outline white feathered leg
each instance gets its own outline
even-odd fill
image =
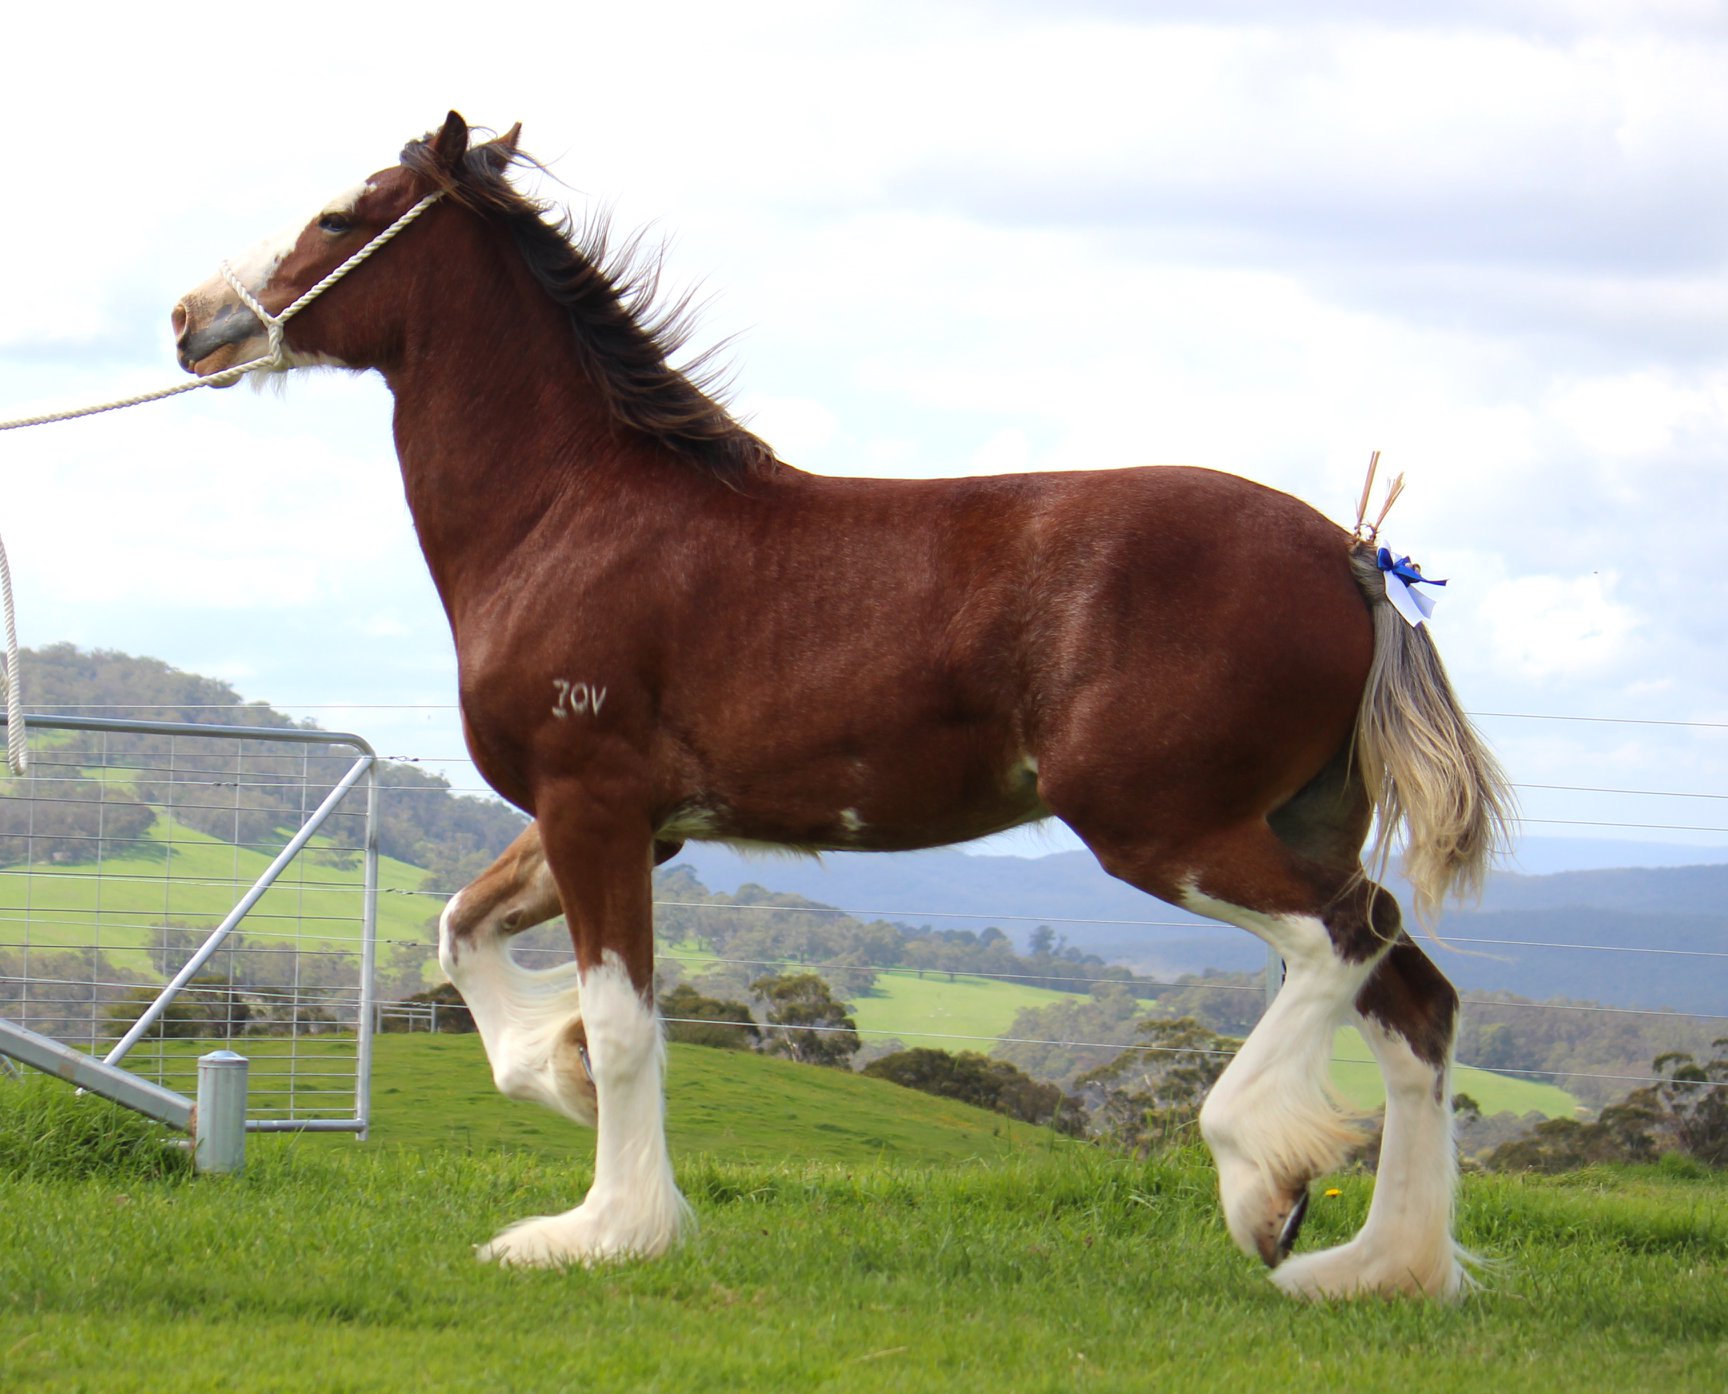
[[[1459,1296],[1471,1285],[1452,1235],[1456,1164],[1449,1068],[1424,1062],[1402,1036],[1364,1015],[1359,1027],[1381,1066],[1387,1089],[1386,1118],[1374,1193],[1367,1219],[1361,1231],[1345,1245],[1289,1259],[1272,1277],[1285,1292],[1317,1299],[1372,1293],[1399,1293],[1449,1299]]]
[[[665,1138],[663,1112],[664,1053],[659,1024],[651,1006],[637,993],[623,964],[610,954],[607,962],[583,976],[580,989],[598,1109],[595,1179],[582,1204],[564,1214],[530,1219],[509,1227],[479,1251],[479,1257],[511,1264],[554,1266],[660,1254],[677,1242],[690,1210],[675,1185]]]
[[[1244,1251],[1275,1267],[1282,1259],[1299,1225],[1310,1179],[1339,1165],[1362,1137],[1355,1113],[1340,1101],[1328,1081],[1334,1037],[1373,965],[1345,963],[1336,953],[1325,925],[1314,916],[1266,916],[1192,892],[1185,900],[1192,909],[1247,928],[1268,942],[1285,959],[1286,979],[1276,998],[1213,1088],[1200,1114],[1201,1128],[1218,1168],[1221,1200],[1231,1236]]]
[[[484,923],[458,939],[452,932],[463,896],[460,892],[448,902],[440,920],[440,964],[472,1012],[499,1091],[510,1098],[538,1102],[586,1126],[596,1123],[596,1089],[582,1058],[586,1043],[579,975],[574,962],[541,971],[524,970],[515,961],[496,923]]]

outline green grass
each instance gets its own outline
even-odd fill
[[[1452,1090],[1470,1095],[1486,1116],[1507,1110],[1521,1116],[1533,1111],[1548,1117],[1577,1117],[1579,1100],[1558,1086],[1467,1067],[1454,1068]],[[1364,1039],[1354,1027],[1343,1028],[1335,1036],[1331,1077],[1346,1099],[1358,1107],[1371,1110],[1384,1105],[1384,1087],[1380,1072]]]
[[[1020,1010],[1076,1000],[1074,994],[981,977],[930,972],[921,978],[910,970],[878,974],[875,992],[853,1001],[853,1015],[861,1031],[884,1032],[902,1040],[909,1046],[928,1046],[956,1052],[966,1050],[988,1052],[995,1038],[1005,1033]]]
[[[911,1046],[927,1045],[952,1051],[975,1050],[988,1053],[994,1039],[1007,1031],[1019,1009],[1073,999],[1073,995],[963,974],[950,983],[946,974],[930,973],[924,978],[898,971],[878,975],[876,992],[853,1003],[853,1016],[861,1030],[888,1032]],[[1580,1102],[1560,1086],[1471,1068],[1456,1069],[1453,1089],[1472,1095],[1487,1116],[1506,1110],[1521,1116],[1534,1110],[1546,1117],[1576,1117]],[[1363,1109],[1376,1109],[1384,1103],[1383,1081],[1365,1042],[1354,1027],[1344,1028],[1336,1034],[1332,1072],[1334,1082],[1350,1102]],[[1155,999],[1145,999],[1148,1015],[1158,1013]]]
[[[844,1071],[820,1069],[748,1053],[675,1045],[669,1048],[667,1118],[670,1143],[679,1156],[708,1155],[736,1160],[777,1161],[791,1159],[849,1164],[887,1158],[937,1165],[1000,1157],[1020,1149],[1053,1145],[1053,1134],[970,1106],[934,1098]],[[509,1148],[553,1159],[586,1159],[592,1154],[593,1134],[544,1110],[512,1102],[495,1093],[479,1036],[390,1035],[376,1039],[373,1077],[374,1139],[389,1145],[474,1152]]]
[[[213,927],[273,860],[276,852],[236,846],[159,818],[146,835],[149,845],[96,862],[0,870],[0,923],[21,931],[27,920],[31,943],[38,948],[83,947],[98,941],[122,965],[144,972],[150,967],[144,949],[163,920]],[[298,933],[301,950],[333,949],[358,952],[361,869],[314,864],[303,853],[278,885],[267,891],[240,929],[250,939],[267,944],[274,935]],[[437,899],[411,894],[427,875],[420,867],[380,857],[377,920],[380,962],[388,963],[395,939],[431,943],[428,923],[441,908]],[[10,931],[2,937],[15,941],[21,935]]]
[[[1037,1149],[956,1165],[683,1156],[680,1177],[703,1222],[694,1242],[662,1261],[565,1272],[507,1272],[474,1263],[468,1246],[514,1218],[569,1206],[587,1184],[587,1163],[530,1149],[363,1145],[326,1139],[253,1139],[245,1176],[192,1179],[139,1123],[49,1082],[0,1083],[0,1389],[52,1394],[187,1391],[870,1391],[1222,1390],[1238,1391],[1720,1390],[1728,1341],[1728,1179],[1654,1168],[1605,1170],[1556,1179],[1468,1178],[1460,1211],[1463,1240],[1495,1258],[1485,1290],[1454,1309],[1378,1300],[1310,1309],[1282,1300],[1222,1234],[1209,1165],[1192,1154],[1143,1165],[1086,1148]],[[1303,1245],[1338,1242],[1362,1220],[1371,1183],[1346,1176],[1339,1197],[1317,1201]],[[11,1125],[17,1097],[34,1092],[38,1140]]]

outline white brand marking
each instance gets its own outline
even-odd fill
[[[607,688],[583,682],[572,682],[562,679],[553,679],[553,685],[558,691],[558,698],[551,710],[554,717],[563,719],[571,715],[598,715],[607,695]]]

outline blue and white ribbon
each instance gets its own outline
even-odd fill
[[[1447,580],[1435,580],[1422,575],[1419,566],[1407,556],[1395,560],[1389,549],[1382,547],[1377,550],[1377,563],[1383,575],[1388,599],[1401,616],[1413,627],[1420,627],[1433,613],[1435,598],[1413,589],[1418,584],[1445,586]]]

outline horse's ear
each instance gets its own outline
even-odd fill
[[[452,109],[433,143],[433,152],[440,167],[448,171],[455,171],[468,148],[469,138],[469,128],[463,117]]]
[[[496,172],[503,173],[517,153],[521,128],[521,123],[517,122],[510,130],[477,149],[486,157],[488,165]]]

